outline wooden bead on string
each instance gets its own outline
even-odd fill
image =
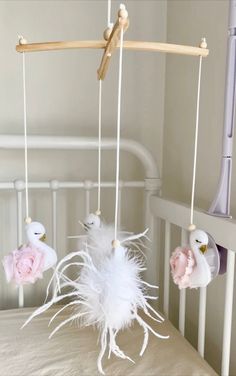
[[[200,48],[206,49],[207,47],[207,45],[206,38],[203,38],[201,39]]]
[[[195,230],[196,229],[196,225],[192,224],[190,224],[188,228],[189,231],[191,232]]]
[[[112,241],[112,248],[114,249],[119,247],[120,245],[120,241],[117,239],[116,239]]]
[[[110,36],[112,31],[112,27],[107,27],[104,32],[103,35],[104,38],[107,42]]]
[[[32,221],[31,217],[27,217],[26,216],[25,221],[26,224],[30,224]]]
[[[128,13],[126,9],[124,4],[121,4],[120,7],[120,9],[118,13],[118,17],[122,18],[123,19],[127,19],[128,17]]]
[[[19,44],[22,45],[23,45],[27,44],[27,40],[21,35],[18,36],[19,40]]]

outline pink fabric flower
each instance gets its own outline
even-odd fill
[[[42,278],[42,274],[44,262],[44,254],[38,250],[29,246],[24,246],[19,249],[13,250],[11,253],[4,257],[3,262],[6,278],[8,282],[14,282],[18,285],[21,285],[29,283],[34,283],[37,279]]]
[[[170,261],[171,271],[174,283],[178,285],[180,289],[184,288],[189,287],[190,275],[192,274],[194,267],[196,263],[192,250],[186,247],[177,247],[172,254]]]

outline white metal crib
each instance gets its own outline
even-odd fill
[[[145,175],[144,180],[134,181],[122,181],[120,185],[120,197],[124,189],[145,189],[145,221],[144,226],[149,228],[149,236],[152,241],[152,257],[148,258],[148,268],[155,272],[156,278],[160,283],[160,277],[156,266],[160,254],[164,252],[163,303],[163,310],[167,318],[169,317],[170,275],[169,261],[171,248],[172,224],[179,227],[181,231],[182,243],[187,243],[187,230],[189,222],[189,207],[185,205],[162,198],[160,193],[161,181],[158,168],[154,159],[150,152],[140,144],[132,140],[121,140],[121,149],[134,155],[144,167]],[[221,375],[225,376],[229,374],[233,304],[234,274],[236,242],[236,221],[210,216],[201,210],[195,210],[195,224],[212,235],[217,243],[228,249],[227,270],[224,313]],[[81,189],[85,192],[86,214],[90,212],[90,197],[91,190],[97,187],[97,183],[90,180],[82,181],[66,181],[52,180],[50,181],[31,182],[28,188],[37,189],[45,189],[51,191],[52,244],[53,248],[57,248],[57,223],[58,189]],[[93,138],[30,136],[28,140],[28,149],[71,150],[97,150],[97,140]],[[10,182],[0,182],[0,190],[16,190],[17,235],[18,244],[22,243],[23,215],[22,206],[24,183],[23,179]],[[206,314],[207,288],[200,288],[198,323],[198,352],[204,357],[205,336],[206,328]],[[23,149],[24,145],[22,136],[7,136],[0,136],[0,148],[10,150]],[[179,331],[185,336],[186,298],[186,290],[181,290],[179,297]],[[114,150],[116,145],[114,139],[103,139],[102,150]],[[114,189],[115,185],[114,181],[106,181],[101,183],[103,188]],[[19,307],[24,307],[24,302],[22,291],[19,290]],[[164,237],[162,234],[163,224],[160,222],[164,222]],[[162,236],[164,243],[162,247]]]

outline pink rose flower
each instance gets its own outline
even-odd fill
[[[170,260],[171,271],[174,283],[177,284],[180,289],[184,288],[189,287],[189,278],[193,271],[194,267],[196,263],[192,250],[186,247],[177,247],[172,254]]]
[[[14,282],[18,285],[21,285],[29,283],[34,283],[37,279],[42,278],[42,274],[44,262],[44,257],[43,253],[36,249],[29,246],[24,246],[24,247],[12,251],[11,253],[4,257],[3,262],[6,278],[8,282]]]

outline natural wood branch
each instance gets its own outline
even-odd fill
[[[33,52],[52,51],[56,50],[77,49],[101,49],[105,48],[106,44],[106,41],[102,40],[89,40],[87,41],[68,41],[48,42],[38,43],[22,44],[18,44],[16,47],[16,51],[21,53],[24,52],[28,53],[29,52]]]
[[[124,49],[130,50],[160,52],[178,54],[189,56],[201,56],[205,57],[209,55],[209,50],[204,48],[189,46],[172,44],[155,42],[133,41],[124,41]],[[52,51],[56,50],[79,49],[105,49],[107,42],[104,40],[92,40],[88,41],[75,41],[35,43],[30,44],[18,45],[16,47],[16,52],[27,52],[25,53],[33,52]]]

